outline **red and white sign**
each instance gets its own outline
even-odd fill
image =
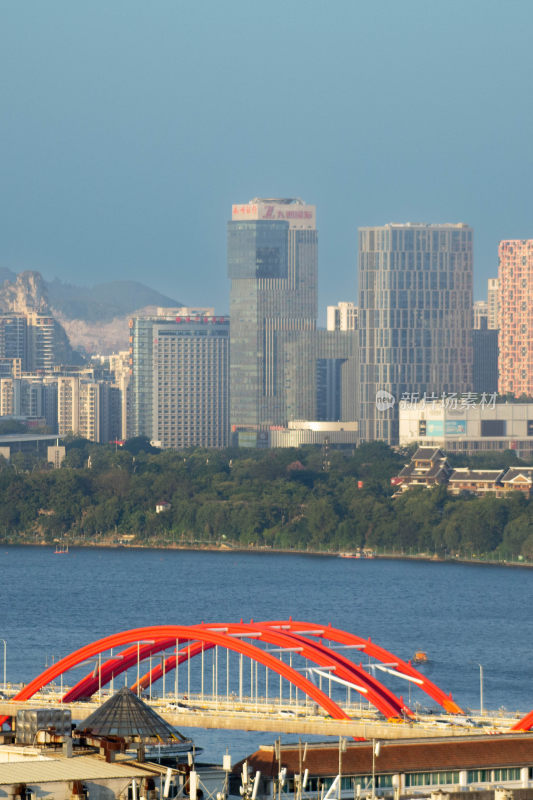
[[[297,203],[277,203],[274,201],[267,201],[263,202],[255,202],[241,205],[237,204],[232,206],[232,221],[280,220],[289,222],[290,228],[309,229],[315,229],[316,225],[316,207]]]

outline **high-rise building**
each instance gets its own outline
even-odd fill
[[[68,377],[62,376],[57,378],[58,389],[57,406],[58,432],[60,436],[79,432],[79,377]]]
[[[487,301],[475,301],[473,308],[473,328],[476,330],[483,329],[487,329],[488,315],[488,306]]]
[[[28,312],[27,317],[28,331],[27,364],[26,368],[28,371],[48,373],[52,372],[56,359],[55,345],[56,339],[56,322],[52,316],[40,314],[36,312]]]
[[[78,415],[79,423],[78,432],[82,438],[95,442],[105,441],[108,437],[102,436],[101,426],[103,411],[101,400],[100,384],[98,382],[79,380],[79,402]]]
[[[0,361],[11,363],[15,360],[20,360],[22,368],[26,369],[27,349],[27,323],[26,316],[20,313],[12,312],[0,315]]]
[[[273,425],[285,424],[287,418],[284,367],[285,343],[295,340],[301,332],[315,331],[317,314],[317,248],[316,209],[299,199],[267,199],[257,198],[246,204],[232,206],[232,219],[228,224],[228,274],[231,281],[230,306],[231,329],[230,336],[230,419],[233,432],[248,431],[251,437],[259,435]]]
[[[120,408],[119,389],[106,381],[96,381],[77,376],[61,376],[57,378],[58,392],[57,406],[58,426],[58,434],[62,436],[73,433],[94,442],[108,442],[116,439],[120,434]]]
[[[0,378],[0,417],[11,416],[20,416],[17,412],[15,392],[15,379],[8,377]]]
[[[51,432],[57,432],[58,424],[58,386],[57,379],[52,376],[47,376],[42,378],[43,390],[42,413],[47,425]]]
[[[494,330],[499,328],[499,309],[500,303],[499,278],[490,278],[488,282],[487,301],[488,329]]]
[[[533,239],[528,240],[509,240],[501,241],[499,247],[499,286],[500,290],[499,327],[499,375],[498,390],[500,394],[510,393],[517,397],[523,394],[529,397],[533,395],[533,323],[531,315],[531,300],[533,292]]]
[[[130,385],[132,413],[130,436],[147,436],[163,448],[210,447],[227,447],[229,432],[229,320],[225,317],[165,317],[134,318],[130,323],[132,376]]]
[[[285,343],[285,400],[288,421],[295,420],[334,421],[355,421],[357,417],[355,389],[357,377],[357,349],[358,337],[356,331],[335,331],[317,330],[301,333],[293,340]]]
[[[458,393],[470,390],[472,382],[472,229],[464,224],[391,224],[361,228],[359,232],[359,335],[361,440],[381,439],[393,444],[398,442],[398,402],[407,395]]]
[[[28,420],[42,420],[54,433],[57,425],[57,387],[56,380],[50,376],[36,376],[26,375],[22,377],[5,377],[0,379],[0,416],[12,416],[24,418]]]
[[[19,378],[21,371],[41,374],[51,374],[58,363],[66,363],[66,359],[73,355],[65,332],[56,320],[50,315],[27,309],[22,311],[13,311],[0,314],[0,374]]]
[[[335,306],[327,306],[327,331],[352,331],[357,329],[357,324],[358,310],[354,303],[350,302],[340,302]]]
[[[473,391],[480,394],[492,394],[498,391],[498,331],[488,329],[486,317],[481,317],[480,327],[475,327],[472,333],[473,355]]]
[[[473,391],[482,394],[491,394],[498,391],[498,335],[499,285],[498,279],[488,279],[487,301],[475,301],[474,306],[474,329],[472,334],[473,356]]]
[[[121,352],[109,355],[109,367],[110,371],[114,377],[114,382],[119,391],[119,398],[120,406],[119,410],[120,418],[120,440],[126,440],[130,436],[128,428],[131,418],[131,393],[130,389],[131,375],[130,355],[129,351],[119,351]]]

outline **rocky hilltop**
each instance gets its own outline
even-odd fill
[[[32,271],[26,271],[14,276],[14,280],[5,280],[0,291],[0,312],[4,313],[12,311],[27,314],[33,312],[54,316],[54,333],[55,341],[54,345],[55,363],[60,364],[78,364],[83,363],[83,356],[72,348],[67,333],[50,308],[46,285],[40,273]]]
[[[0,308],[2,312],[11,311],[24,313],[30,311],[46,314],[50,313],[46,285],[39,272],[27,271],[14,276],[13,281],[6,280],[0,292]]]
[[[156,307],[175,307],[183,304],[136,281],[116,281],[89,287],[81,287],[55,280],[46,282],[38,271],[29,271],[17,274],[8,269],[0,268],[0,311],[35,311],[53,315],[65,337],[73,348],[88,354],[96,352],[105,353],[126,349],[128,345],[128,320],[131,316],[155,313]]]

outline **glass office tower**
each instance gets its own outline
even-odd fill
[[[472,229],[464,224],[418,224],[409,223],[360,228],[359,233],[359,331],[361,440],[381,439],[391,444],[398,443],[398,404],[403,397],[460,394],[472,390],[472,333],[473,317],[472,282],[473,276]]]
[[[317,239],[315,207],[307,205],[298,199],[265,199],[257,198],[246,204],[232,206],[232,219],[228,224],[228,274],[231,281],[230,308],[230,420],[233,432],[237,434],[236,441],[253,445],[261,441],[261,435],[272,425],[286,424],[287,419],[284,364],[285,343],[294,339],[302,332],[316,330],[317,304]]]

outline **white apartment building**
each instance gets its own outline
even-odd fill
[[[358,317],[358,307],[352,302],[340,302],[335,306],[327,306],[327,331],[334,331],[338,330],[342,331],[352,331],[357,329]]]

